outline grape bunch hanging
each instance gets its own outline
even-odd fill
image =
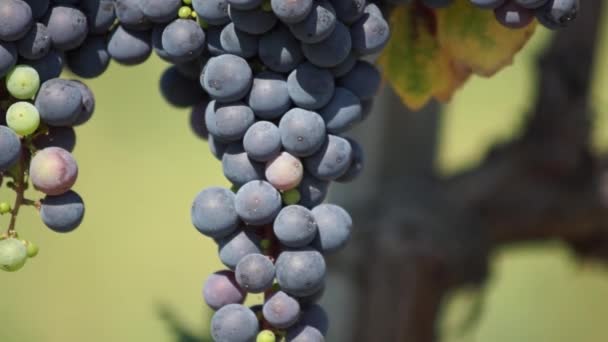
[[[204,189],[195,197],[191,210],[192,222],[198,231],[216,241],[220,259],[227,268],[210,275],[203,286],[203,298],[214,311],[210,330],[215,341],[323,341],[328,329],[328,317],[317,303],[323,293],[326,268],[324,256],[339,250],[349,241],[353,222],[348,212],[337,205],[324,203],[330,182],[351,182],[363,169],[363,152],[359,143],[343,134],[367,117],[382,78],[372,62],[389,40],[390,28],[379,4],[358,0],[0,0],[0,184],[15,191],[15,202],[0,201],[0,214],[11,216],[8,229],[0,238],[0,269],[15,272],[39,252],[37,245],[18,236],[16,221],[21,206],[37,208],[44,225],[61,234],[78,228],[84,217],[84,201],[73,189],[79,171],[72,153],[76,142],[75,127],[88,122],[96,105],[92,91],[79,80],[59,78],[64,70],[85,80],[103,75],[111,61],[130,66],[144,63],[153,52],[170,64],[160,79],[161,94],[174,106],[191,109],[192,131],[207,141],[213,155],[221,161],[223,173],[233,185],[231,189],[216,187]],[[548,28],[562,27],[575,17],[579,5],[577,0],[470,0],[474,5],[494,10],[498,21],[511,28],[523,27],[535,17]],[[264,303],[249,308],[243,304],[248,293],[264,293]],[[451,1],[419,0],[418,4],[432,8],[448,6]],[[41,201],[24,197],[30,185],[45,196]]]

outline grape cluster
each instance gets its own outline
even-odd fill
[[[59,78],[65,64],[76,74],[83,77],[93,77],[103,73],[109,62],[109,58],[100,63],[104,56],[106,36],[114,22],[114,2],[110,0],[1,0],[0,5],[0,186],[5,185],[15,191],[16,199],[12,206],[6,201],[0,201],[0,214],[11,216],[8,231],[0,236],[0,268],[9,271],[16,271],[25,264],[26,258],[35,256],[39,250],[33,243],[23,240],[19,242],[16,230],[16,220],[21,206],[32,206],[37,209],[44,224],[54,232],[65,233],[75,230],[83,220],[85,208],[82,198],[72,190],[78,176],[78,166],[72,154],[76,142],[75,127],[86,123],[92,116],[95,106],[95,100],[92,92],[83,82]],[[46,196],[41,200],[25,198],[25,193],[30,184]],[[98,47],[97,52],[91,53],[92,47]],[[92,58],[94,53],[100,58]]]
[[[575,19],[579,10],[580,0],[468,0],[475,6],[483,9],[492,10],[497,21],[506,27],[516,29],[525,27],[532,22],[535,18],[544,26],[550,29],[555,29],[566,27],[571,21]],[[454,0],[420,0],[427,6],[433,8],[440,8],[449,6]],[[410,0],[389,0],[392,2],[402,3],[412,1]]]
[[[161,78],[161,89],[166,99],[177,106],[194,106],[191,117],[197,132],[207,139],[212,152],[221,162],[224,175],[233,185],[232,189],[213,187],[202,190],[192,204],[192,222],[199,232],[216,241],[220,259],[227,269],[212,274],[204,284],[203,296],[207,304],[216,311],[211,324],[212,337],[217,341],[274,341],[284,337],[287,341],[323,341],[328,327],[326,312],[316,303],[323,293],[326,268],[324,255],[338,251],[349,239],[352,227],[351,216],[339,206],[323,203],[331,181],[350,182],[362,171],[363,153],[356,141],[341,135],[368,116],[374,94],[380,86],[380,74],[374,66],[363,58],[380,52],[388,41],[390,28],[379,7],[364,0],[272,0],[268,2],[257,0],[193,1],[192,6],[201,27],[189,19],[177,19],[153,30],[153,46],[160,57],[172,63]],[[264,304],[250,308],[243,305],[247,293],[264,293]],[[199,82],[205,94],[198,93],[192,82]]]

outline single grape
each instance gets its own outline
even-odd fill
[[[302,21],[294,24],[289,25],[290,30],[297,39],[304,43],[317,43],[325,39],[334,31],[337,22],[334,8],[328,0],[321,0],[314,3],[313,8],[306,18]]]
[[[36,131],[40,124],[40,117],[38,111],[35,106],[28,102],[16,102],[9,107],[6,114],[7,125],[18,134],[24,136],[30,135]]]
[[[275,293],[269,298],[266,301],[263,306],[263,315],[266,321],[275,328],[281,329],[285,329],[295,324],[299,317],[300,313],[300,306],[297,300],[282,291],[280,291]]]
[[[17,44],[19,55],[27,59],[34,60],[44,57],[50,50],[52,44],[50,35],[45,25],[41,23],[36,23],[21,40],[19,40]]]
[[[193,11],[192,10],[189,6],[181,6],[178,12],[178,17],[182,19],[188,19],[190,18]]]
[[[353,25],[351,31],[343,24],[339,22],[336,24],[334,29],[328,37],[316,43],[307,44],[307,43],[302,44],[302,51],[310,63],[322,68],[326,68],[335,67],[347,59],[351,51],[351,47],[355,48],[352,41],[351,36],[354,29],[359,21]],[[359,36],[353,35],[354,38]]]
[[[119,26],[111,33],[107,50],[111,57],[119,63],[125,65],[133,65],[140,64],[147,60],[152,51],[151,38],[151,33],[148,31],[139,31],[126,28],[122,26]]]
[[[281,137],[278,127],[271,122],[267,121],[258,121],[248,128],[243,139],[243,146],[249,158],[253,160],[263,162],[271,160],[280,153],[281,145]]]
[[[312,209],[312,214],[317,225],[318,231],[314,243],[314,247],[323,253],[332,253],[344,247],[348,241],[350,237],[352,229],[352,219],[346,210],[336,205],[330,204],[322,204]]]
[[[254,341],[259,331],[259,325],[258,320],[253,311],[243,305],[235,304],[230,304],[223,307],[214,314],[211,323],[211,334],[214,341],[221,342],[249,342]]]
[[[244,231],[237,231],[226,237],[217,240],[218,245],[219,257],[223,264],[232,270],[234,270],[240,261],[249,254],[261,254],[260,238],[257,235],[250,231]]]
[[[49,147],[37,152],[31,160],[29,173],[32,183],[36,189],[48,195],[59,195],[65,193],[72,188],[76,181],[78,174],[78,166],[72,155],[67,151],[57,147]]]
[[[226,189],[218,187],[210,187],[200,192],[194,200],[191,209],[191,220],[196,229],[201,233],[212,238],[221,238],[229,235],[238,229],[239,222],[239,218],[236,212],[235,205],[235,195],[230,191]]]
[[[336,179],[343,175],[348,169],[352,161],[352,148],[347,140],[341,137],[333,135],[329,135],[323,146],[314,154],[304,160],[304,163],[307,171],[314,176],[320,179],[331,181]]]
[[[26,246],[28,259],[29,258],[33,258],[37,256],[39,252],[39,248],[37,245],[30,241],[23,241]]]
[[[352,38],[352,47],[354,52],[360,55],[370,55],[381,51],[385,46],[387,44],[390,37],[390,29],[388,24],[384,18],[366,13],[350,27],[350,34]]]
[[[3,215],[11,212],[12,209],[11,208],[10,204],[7,202],[0,202],[0,215]]]
[[[244,301],[247,293],[240,287],[236,281],[234,272],[226,270],[223,271],[219,271],[212,274],[207,278],[203,288],[203,297],[207,305],[214,310],[218,310],[223,307],[230,304],[242,304]]]
[[[297,250],[284,250],[279,256],[275,264],[276,270],[276,277],[279,285],[284,292],[294,296],[305,296],[313,294],[321,288],[325,279],[326,267],[325,261],[322,255],[317,251],[311,248],[305,248]]]
[[[35,101],[35,105],[39,112],[42,121],[50,125],[57,126],[69,126],[73,125],[81,113],[83,100],[81,91],[77,85],[72,81],[56,78],[44,82],[41,86]]]
[[[200,26],[194,21],[187,19],[177,19],[166,26],[162,33],[162,46],[167,55],[172,62],[184,62],[195,59],[201,55],[205,47],[205,34]]]
[[[285,205],[292,205],[296,204],[300,202],[301,197],[300,193],[298,189],[290,189],[290,190],[282,192],[281,197],[282,195],[282,200]]]
[[[280,191],[284,191],[292,189],[298,186],[303,176],[303,166],[300,160],[287,152],[282,152],[271,160],[266,163],[265,172],[265,176],[267,181]]]
[[[52,230],[59,233],[65,233],[70,232],[77,228],[82,222],[85,212],[85,206],[81,197],[75,191],[69,191],[63,194],[55,196],[46,196],[42,202],[40,213],[42,219],[45,225]]]
[[[14,97],[21,100],[27,100],[32,99],[37,92],[40,86],[40,79],[37,71],[29,65],[17,65],[6,75],[6,87],[10,94]]]
[[[288,93],[287,84],[285,77],[277,73],[267,71],[263,71],[255,75],[252,86],[247,98],[247,103],[254,112],[257,117],[268,120],[280,118],[291,106],[291,100]]]
[[[20,240],[13,238],[9,238],[0,240],[0,269],[9,272],[13,272],[18,270],[22,268],[25,264],[27,260],[27,249],[25,245]]]
[[[223,28],[219,36],[221,47],[225,52],[245,58],[250,58],[256,56],[258,51],[258,37],[240,30],[235,27],[234,23],[230,23]]]
[[[294,37],[286,27],[282,25],[278,25],[270,32],[263,35],[260,39],[258,49],[258,55],[263,64],[273,71],[285,73],[291,71],[297,67],[304,58],[299,42]]]
[[[304,207],[299,205],[288,205],[281,210],[274,221],[273,228],[275,235],[282,245],[293,248],[304,247],[313,241],[317,233],[317,225],[311,211]]]
[[[575,19],[578,13],[580,6],[579,0],[550,0],[541,7],[537,8],[535,13],[536,17],[541,24],[550,29],[556,29],[562,27],[566,27],[571,21]]]
[[[320,149],[326,139],[326,134],[325,125],[322,117],[317,113],[298,108],[293,108],[284,115],[279,123],[279,129],[281,136],[282,145],[286,151],[295,156],[302,157],[310,156]]]
[[[220,104],[215,101],[211,101],[205,114],[205,122],[210,133],[219,139],[226,142],[237,141],[242,139],[249,128],[255,122],[255,117],[253,112],[250,107],[241,102],[236,102]]]
[[[264,179],[264,165],[250,159],[240,143],[233,143],[226,148],[222,157],[222,169],[225,177],[235,185],[240,186],[251,181]]]
[[[256,342],[276,342],[276,338],[274,333],[270,330],[263,330],[258,334],[256,338]]]
[[[6,171],[16,163],[21,155],[21,142],[19,138],[15,132],[11,129],[5,126],[0,125],[0,171]]]
[[[249,254],[240,260],[236,267],[235,274],[237,283],[245,290],[250,293],[261,293],[268,289],[272,286],[275,274],[275,268],[273,263],[267,256],[260,254]]]
[[[208,62],[202,74],[200,80],[203,87],[209,94],[213,98],[221,102],[231,102],[240,100],[247,95],[252,83],[252,71],[247,61],[240,57],[233,55],[226,54],[211,58]]]
[[[54,48],[63,51],[71,50],[81,45],[87,36],[88,32],[88,22],[84,13],[80,10],[74,7],[60,5],[52,7],[48,15],[43,22],[47,27]]]
[[[2,0],[0,3],[0,13],[3,21],[0,24],[0,40],[7,42],[12,41],[16,41],[25,36],[33,23],[32,12],[30,6],[22,0]]]
[[[281,208],[281,200],[280,193],[268,182],[256,180],[249,182],[241,187],[236,194],[236,209],[239,216],[245,222],[252,225],[258,225],[267,224],[273,221]]]
[[[312,110],[321,108],[327,104],[332,98],[334,90],[334,79],[332,75],[327,69],[319,68],[307,62],[301,64],[289,74],[287,81],[288,92],[293,102],[300,108]]]

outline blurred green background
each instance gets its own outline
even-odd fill
[[[208,274],[220,268],[214,243],[204,238],[190,226],[189,211],[192,199],[203,187],[228,184],[223,178],[219,163],[211,156],[205,143],[190,133],[188,111],[171,108],[159,95],[158,82],[164,63],[154,57],[144,65],[129,69],[113,64],[105,76],[87,83],[94,89],[97,99],[97,109],[92,122],[78,129],[78,143],[75,153],[81,169],[76,189],[86,201],[87,213],[83,225],[72,234],[58,235],[45,228],[33,210],[25,208],[19,219],[18,230],[22,237],[36,242],[41,248],[40,254],[17,273],[0,273],[0,342],[145,341],[176,341],[176,328],[194,336],[206,336],[209,315],[200,296],[201,285]],[[539,342],[602,342],[608,340],[608,273],[601,267],[582,265],[556,242],[540,246],[526,246],[502,251],[494,258],[492,276],[484,291],[460,291],[447,306],[441,324],[444,341]],[[439,165],[446,174],[469,166],[479,160],[486,148],[495,142],[516,135],[534,94],[534,58],[547,43],[550,33],[540,28],[532,41],[516,58],[514,64],[490,79],[473,78],[445,109]],[[592,105],[598,116],[594,139],[597,148],[605,150],[608,144],[608,62],[608,34],[603,34],[600,45]],[[469,316],[479,319],[465,331],[460,328]],[[10,193],[0,189],[0,200],[13,200]],[[0,219],[0,227],[6,227],[6,217]],[[168,324],[167,311],[176,323]]]

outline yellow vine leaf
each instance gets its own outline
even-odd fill
[[[492,11],[475,8],[468,0],[455,0],[451,7],[435,10],[429,9],[416,4],[395,7],[391,15],[391,38],[379,60],[384,78],[388,80],[406,105],[413,110],[419,109],[433,98],[443,102],[449,101],[456,90],[463,85],[472,73],[484,76],[490,76],[511,63],[515,54],[523,47],[535,30],[536,21],[518,31],[503,27],[495,19]]]
[[[504,27],[495,19],[493,11],[476,8],[467,0],[455,0],[452,5],[446,8],[437,10],[437,37],[442,48],[446,50],[456,63],[469,68],[476,74],[484,76],[491,76],[504,67],[511,64],[514,56],[526,43],[535,31],[536,21],[521,29],[514,30]]]
[[[421,16],[413,11],[409,5],[395,8],[391,16],[391,38],[379,60],[385,78],[389,80],[395,90],[406,104],[413,109],[419,109],[431,99],[435,93],[445,93],[455,82],[451,79],[452,75],[450,71],[449,59],[441,50],[433,31],[434,19],[428,16]]]

